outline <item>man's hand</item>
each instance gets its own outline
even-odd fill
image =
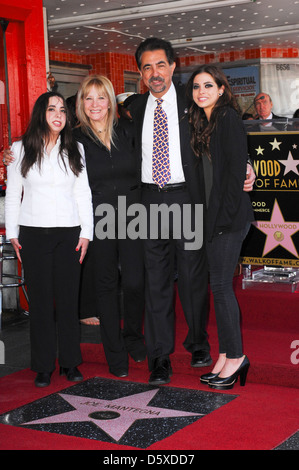
[[[4,164],[5,165],[7,166],[14,161],[13,153],[10,148],[8,148],[3,151],[3,158],[2,160]]]
[[[249,192],[253,190],[253,187],[256,176],[252,167],[250,164],[247,164],[246,180],[245,180],[244,184],[243,189],[245,192]]]

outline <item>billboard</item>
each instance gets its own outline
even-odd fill
[[[254,98],[259,92],[260,87],[259,76],[259,66],[246,66],[248,67],[224,68],[223,71],[227,78],[233,93],[237,99],[239,105],[243,113],[248,112],[254,115],[255,111],[253,104]]]

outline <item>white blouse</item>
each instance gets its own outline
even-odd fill
[[[93,214],[91,192],[85,166],[77,178],[69,167],[67,156],[65,158],[66,170],[59,156],[60,136],[49,156],[45,151],[41,168],[36,164],[31,167],[25,179],[21,174],[20,164],[24,154],[22,141],[15,142],[12,146],[14,161],[7,167],[7,186],[5,200],[5,215],[6,239],[18,238],[20,225],[45,228],[54,227],[66,227],[81,226],[80,237],[93,240]],[[82,144],[78,143],[78,148],[84,158],[84,150]]]

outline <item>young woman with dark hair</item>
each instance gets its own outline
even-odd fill
[[[233,95],[226,77],[220,68],[210,65],[205,65],[196,69],[190,78],[187,87],[189,97],[192,101],[189,111],[189,117],[192,134],[191,141],[194,152],[199,159],[199,165],[203,167],[205,184],[207,212],[206,217],[206,249],[210,278],[210,285],[213,294],[219,341],[219,356],[211,373],[201,375],[201,381],[216,389],[231,389],[240,375],[240,384],[244,386],[249,365],[249,359],[243,354],[238,305],[233,288],[233,276],[243,241],[249,229],[253,214],[249,196],[243,189],[248,156],[246,134],[237,103]]]
[[[48,121],[47,115],[54,111],[52,104],[56,98],[61,101],[62,111],[66,116],[67,110],[65,108],[63,96],[58,93],[49,92],[41,95],[37,100],[32,111],[31,119],[25,132],[22,139],[23,145],[25,150],[24,157],[21,164],[21,173],[25,178],[29,170],[36,162],[40,170],[44,155],[44,144],[51,145],[50,142],[54,140],[56,135]],[[73,137],[70,125],[66,121],[66,125],[61,129],[60,136],[60,146],[59,157],[65,168],[66,166],[63,154],[64,150],[67,154],[70,167],[76,176],[82,171],[83,167],[82,160],[82,156],[79,150],[76,142]],[[53,138],[54,133],[55,137]]]
[[[31,367],[37,374],[35,381],[36,386],[41,387],[49,385],[55,367],[57,346],[60,375],[66,375],[69,381],[80,381],[83,377],[77,367],[81,362],[80,335],[78,316],[78,299],[81,264],[85,256],[89,242],[93,236],[93,219],[90,188],[85,167],[83,146],[75,141],[72,134],[64,98],[59,93],[49,92],[40,96],[35,103],[27,130],[21,140],[13,144],[12,149],[14,160],[7,168],[7,185],[5,205],[6,237],[11,241],[19,260],[23,263],[29,299],[30,319]]]

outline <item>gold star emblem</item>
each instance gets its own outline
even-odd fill
[[[282,142],[278,142],[276,138],[275,138],[273,142],[270,142],[270,143],[272,146],[272,152],[275,149],[280,150],[279,146],[280,146]]]
[[[263,153],[264,149],[260,146],[256,149],[255,150],[257,151],[257,155],[261,155],[259,154],[263,155]]]

